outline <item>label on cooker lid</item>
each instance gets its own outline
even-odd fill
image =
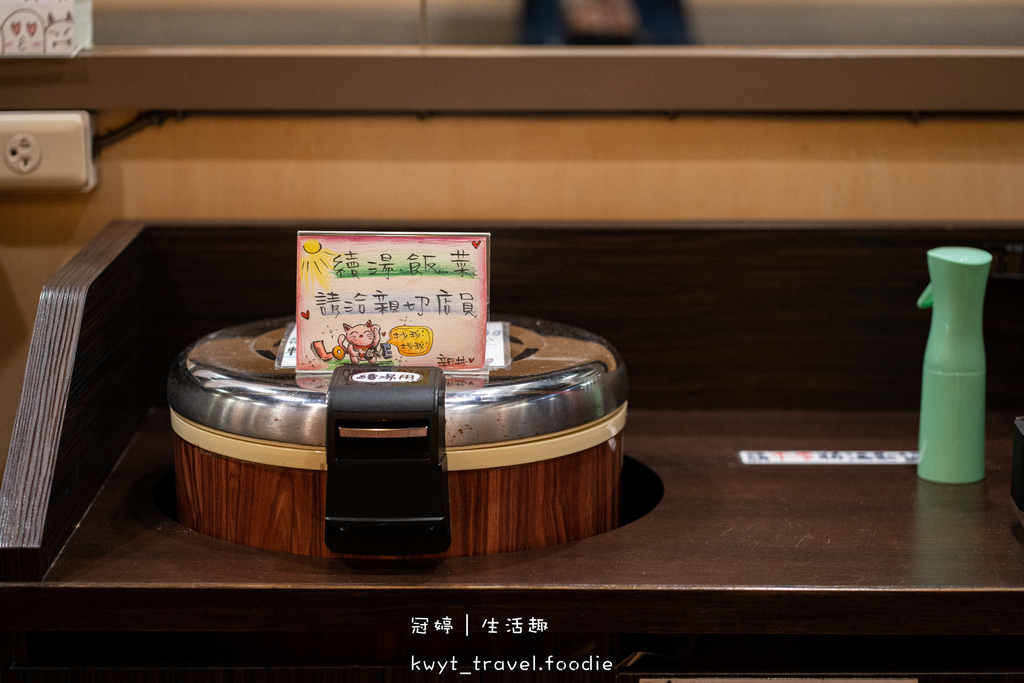
[[[511,362],[510,353],[508,323],[500,321],[488,321],[487,326],[486,348],[485,355],[486,364],[485,368],[507,368]],[[275,369],[288,369],[296,367],[296,353],[297,345],[295,325],[289,325],[286,329],[275,362]]]
[[[420,373],[410,372],[369,371],[367,372],[361,372],[348,376],[351,381],[363,383],[387,384],[402,383],[412,383],[420,381],[423,377]]]

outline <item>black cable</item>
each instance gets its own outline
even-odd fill
[[[182,111],[148,111],[140,114],[133,120],[119,127],[93,137],[93,156],[96,157],[102,150],[135,134],[147,128],[160,126],[169,119],[182,120],[188,115]]]

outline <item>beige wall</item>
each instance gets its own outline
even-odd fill
[[[1024,118],[928,119],[915,123],[900,117],[622,117],[435,117],[243,118],[195,117],[145,131],[102,152],[99,186],[92,194],[72,197],[0,195],[0,317],[8,342],[0,353],[0,447],[5,454],[17,403],[37,298],[42,285],[78,248],[108,222],[120,218],[288,218],[642,220],[1024,220]],[[122,112],[100,117],[101,129],[125,120]]]

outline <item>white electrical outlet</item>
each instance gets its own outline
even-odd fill
[[[0,166],[0,191],[10,192],[29,191],[72,191],[87,192],[96,185],[96,170],[92,155],[92,132],[90,115],[83,111],[68,112],[0,112],[0,150],[5,161]]]

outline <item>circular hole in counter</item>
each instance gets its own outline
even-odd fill
[[[623,463],[622,479],[623,499],[622,519],[621,526],[627,525],[638,520],[653,511],[662,500],[664,493],[664,487],[660,478],[653,470],[632,457],[626,456]]]

